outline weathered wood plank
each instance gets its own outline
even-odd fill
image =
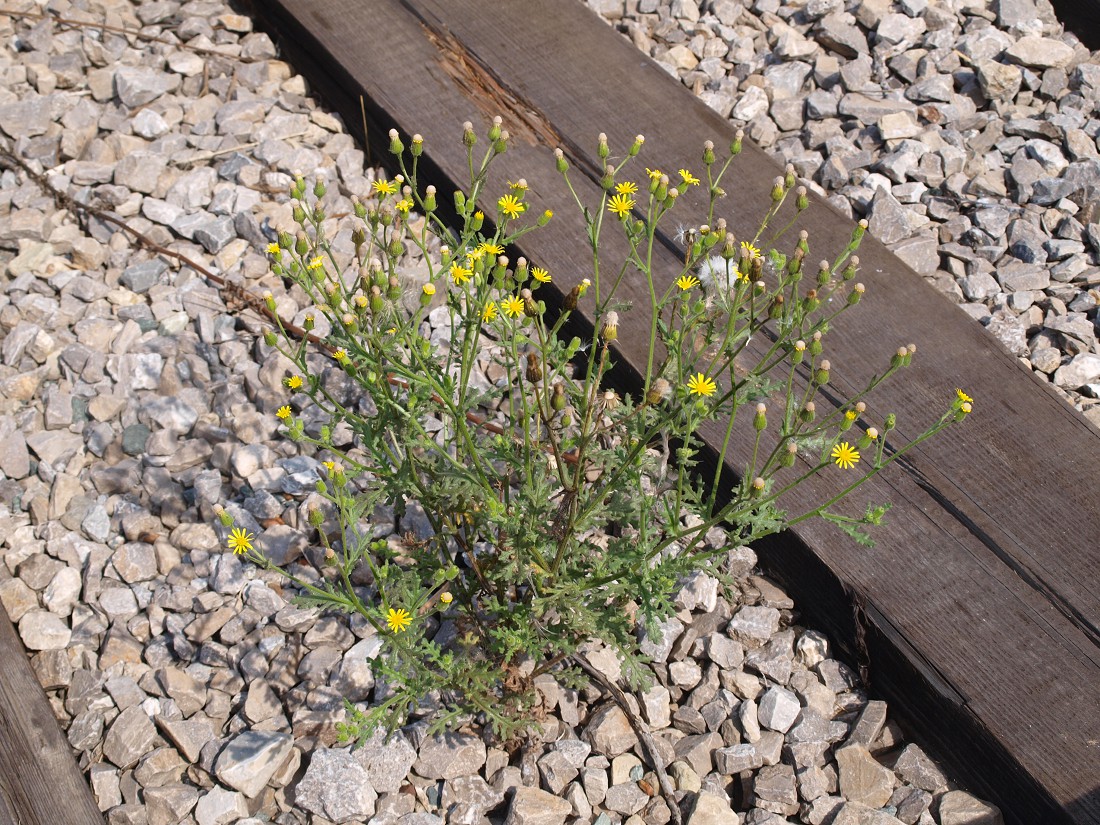
[[[0,755],[0,825],[103,825],[104,820],[93,800],[89,786],[77,767],[71,748],[61,733],[46,696],[31,669],[21,642],[4,611],[0,609]]]
[[[872,239],[860,251],[868,292],[859,309],[828,335],[838,397],[864,384],[899,343],[917,343],[915,365],[869,400],[871,421],[895,410],[903,438],[917,433],[945,407],[956,384],[978,398],[971,420],[926,444],[870,484],[865,499],[895,502],[874,550],[859,548],[824,524],[808,522],[761,548],[768,570],[786,584],[811,621],[829,632],[857,659],[852,604],[861,605],[872,683],[912,725],[920,740],[977,792],[998,802],[1011,822],[1100,822],[1100,546],[1096,483],[1079,472],[1100,460],[1100,435],[967,318]],[[463,183],[465,160],[457,139],[459,121],[503,115],[514,146],[499,162],[499,178],[526,176],[538,205],[556,209],[549,227],[524,239],[523,253],[554,268],[556,288],[567,288],[590,268],[578,233],[579,221],[564,196],[549,153],[560,145],[575,166],[574,183],[590,203],[598,197],[592,155],[597,131],[605,131],[620,153],[637,132],[647,136],[642,165],[697,168],[702,140],[728,143],[732,128],[578,3],[533,4],[517,0],[483,4],[467,0],[377,0],[366,7],[355,0],[269,0],[254,9],[299,66],[353,127],[359,123],[359,94],[366,96],[371,143],[382,160],[388,127],[424,134],[433,181],[445,192]],[[748,147],[738,163],[723,214],[740,237],[749,234],[764,211],[770,180],[779,170],[763,152]],[[831,259],[847,239],[851,226],[817,199],[801,224],[810,231],[814,255]],[[677,243],[666,237],[660,265],[666,278],[677,268]],[[828,480],[807,485],[789,506],[821,500]],[[638,337],[623,335],[622,350],[628,362],[641,363]],[[684,221],[702,201],[698,193],[685,196]]]

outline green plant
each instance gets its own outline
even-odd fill
[[[303,603],[359,613],[386,639],[386,653],[374,662],[391,690],[366,711],[349,705],[348,738],[366,738],[379,723],[393,729],[430,694],[437,726],[477,712],[503,737],[529,722],[539,709],[532,679],[543,672],[574,680],[567,665],[582,643],[595,637],[617,651],[632,686],[646,682],[635,631],[671,615],[678,581],[696,569],[717,574],[727,551],[704,547],[707,530],[724,522],[737,542],[747,543],[819,514],[864,542],[863,526],[879,522],[886,507],[872,507],[857,518],[830,508],[909,449],[969,413],[972,402],[960,391],[940,419],[908,444],[886,446],[893,415],[878,430],[861,422],[864,395],[910,362],[913,348],[899,348],[869,385],[833,412],[818,414],[813,400],[830,379],[823,344],[835,318],[859,302],[864,286],[854,282],[862,223],[838,259],[807,272],[808,239],[803,232],[785,254],[774,247],[808,203],[791,172],[776,181],[757,235],[738,241],[715,214],[723,177],[742,148],[739,136],[722,163],[706,143],[700,179],[688,171],[631,173],[644,141],[639,136],[616,164],[602,134],[596,152],[604,170],[600,202],[586,205],[572,185],[568,161],[557,151],[556,166],[583,215],[592,269],[552,311],[537,297],[551,270],[505,254],[522,236],[553,218],[533,207],[524,180],[491,190],[490,165],[508,146],[508,135],[495,120],[484,153],[470,124],[462,131],[471,173],[468,189],[454,194],[455,225],[442,220],[434,187],[420,188],[417,169],[424,143],[415,135],[408,149],[393,131],[390,148],[401,175],[376,182],[371,203],[354,203],[354,265],[341,272],[325,232],[324,185],[292,187],[297,237],[285,233],[269,248],[275,273],[298,284],[316,304],[306,330],[323,314],[330,326],[327,367],[283,326],[265,335],[297,368],[284,382],[291,396],[278,413],[291,439],[312,444],[329,455],[318,491],[328,505],[308,514],[323,551],[319,577],[281,570],[301,585]],[[621,286],[630,278],[645,283],[648,342],[640,395],[620,395],[606,383],[623,312]],[[655,270],[659,227],[690,186],[710,192],[706,221],[685,231],[682,268],[664,281]],[[423,506],[435,535],[397,545],[371,539],[370,514],[383,503],[401,512],[411,499]],[[780,508],[784,495],[805,479],[828,469],[844,479],[834,496],[807,512],[792,515]],[[704,478],[697,462],[700,424],[724,421],[718,469]],[[747,471],[723,503],[718,498],[721,463],[739,438],[746,445]],[[428,262],[428,281],[411,289],[399,273],[399,262],[412,246]],[[424,316],[442,298],[452,329],[438,347],[425,338]],[[558,333],[581,306],[595,322],[590,338],[562,341]],[[239,527],[229,545],[265,567],[278,569]],[[453,643],[438,645],[427,632],[436,614],[455,620]],[[494,385],[476,378],[480,359],[489,357],[504,377]],[[333,369],[353,379],[360,392],[345,397],[334,389]],[[311,432],[302,413],[307,406],[323,411],[326,424]],[[333,434],[339,424],[355,432],[351,447],[337,448]],[[617,258],[604,250],[608,231],[620,235]],[[496,207],[491,227],[478,204]],[[770,229],[784,212],[794,213],[781,229]],[[444,242],[433,259],[434,235]]]

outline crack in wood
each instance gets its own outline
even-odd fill
[[[451,32],[442,26],[427,19],[422,12],[406,2],[405,7],[417,18],[428,40],[439,54],[439,65],[487,120],[500,115],[505,121],[505,125],[513,139],[519,138],[531,146],[543,145],[550,147],[562,147],[567,143],[546,117],[519,92],[505,84],[495,71]]]

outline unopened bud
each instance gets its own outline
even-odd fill
[[[527,361],[525,376],[528,382],[532,383],[536,383],[542,379],[543,375],[542,367],[539,363],[537,354],[533,352],[529,352],[526,357]]]
[[[633,157],[638,155],[645,139],[644,136],[639,134],[635,138],[628,152],[629,156]]]
[[[473,147],[477,141],[476,133],[474,131],[472,123],[466,120],[463,125],[463,135],[462,140],[464,145],[469,148]]]
[[[755,413],[753,425],[756,431],[762,431],[767,427],[766,410],[766,405],[763,403],[758,403],[755,409]]]
[[[865,291],[865,286],[861,283],[856,283],[853,287],[848,296],[847,302],[848,306],[853,306],[858,303]]]
[[[390,138],[389,151],[395,155],[399,155],[404,151],[404,146],[396,129],[391,129],[389,132],[389,140]]]
[[[704,164],[708,166],[713,164],[715,162],[714,145],[712,141],[708,140],[704,144],[703,154],[702,157]]]
[[[554,385],[550,403],[552,410],[560,412],[565,408],[567,401],[563,385],[559,382]]]
[[[733,140],[730,145],[730,154],[735,156],[741,153],[744,134],[743,129],[738,129]]]
[[[423,152],[423,137],[418,134],[414,134],[412,138],[410,152],[415,157],[419,157]]]
[[[827,360],[823,360],[818,367],[813,378],[817,384],[822,386],[828,383],[830,375],[830,362]]]
[[[606,342],[614,342],[617,338],[619,317],[616,311],[610,311],[604,317],[601,332],[602,339]]]
[[[790,467],[794,464],[797,454],[797,445],[792,441],[787,443],[785,452],[780,455],[779,462],[782,467]]]
[[[609,155],[610,152],[605,133],[600,133],[598,137],[598,142],[597,155],[602,160],[606,159]]]
[[[802,422],[808,424],[814,420],[816,412],[816,408],[815,403],[809,400],[799,412],[799,417]]]
[[[488,134],[489,141],[496,141],[500,139],[502,134],[502,118],[496,115],[493,119]]]
[[[753,481],[751,487],[751,492],[754,497],[762,495],[766,488],[766,483],[764,479],[758,476]]]

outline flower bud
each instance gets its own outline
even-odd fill
[[[826,259],[819,262],[816,280],[818,286],[824,286],[828,284],[831,277],[830,264]]]
[[[301,256],[305,256],[309,250],[309,242],[308,238],[305,234],[300,232],[297,236],[295,241],[294,248],[296,253]]]
[[[580,295],[580,290],[579,286],[574,286],[571,291],[567,294],[563,300],[563,308],[567,311],[573,312],[577,307]]]
[[[320,527],[324,521],[324,512],[320,507],[314,506],[310,506],[307,511],[307,520],[308,524],[314,527]]]
[[[758,476],[759,477],[754,478],[751,487],[751,493],[753,497],[757,497],[763,494],[766,488],[766,483],[764,479]]]
[[[852,256],[848,264],[842,273],[842,278],[846,281],[850,280],[854,277],[859,266],[860,260],[857,256]]]
[[[413,157],[420,157],[423,153],[423,137],[419,134],[414,134],[412,138],[410,150]]]
[[[806,188],[800,185],[796,191],[796,209],[801,212],[808,208],[809,204],[808,194]]]
[[[809,351],[812,356],[817,356],[823,351],[822,334],[820,331],[815,331],[812,336],[810,344],[808,346]]]
[[[601,160],[605,160],[609,155],[609,147],[607,141],[606,133],[600,133],[598,136],[598,142],[597,155]]]
[[[647,404],[655,405],[667,400],[672,396],[672,390],[670,382],[663,378],[659,378],[654,381],[649,390],[646,397]]]
[[[552,218],[554,213],[551,209],[546,209],[536,220],[537,225],[541,227],[547,225]]]
[[[492,124],[488,133],[488,139],[491,141],[497,141],[501,138],[502,132],[502,118],[499,116],[495,116],[492,121]]]
[[[472,123],[468,121],[463,123],[463,133],[462,142],[467,148],[471,148],[476,144],[477,140],[476,134],[474,131]]]
[[[263,334],[265,344],[270,347],[276,346],[277,342],[277,338],[275,334],[272,330],[265,330]]]
[[[714,145],[712,141],[708,140],[706,142],[705,140],[702,158],[705,165],[710,166],[715,162]]]
[[[555,163],[558,172],[564,174],[568,169],[568,163],[566,160],[562,149],[556,148],[554,151]]]
[[[229,528],[235,524],[233,516],[220,504],[214,506],[214,511],[223,526]]]
[[[816,290],[810,290],[803,299],[803,311],[807,314],[814,312],[819,307],[820,303]]]
[[[456,212],[460,215],[464,214],[467,202],[464,193],[460,190],[456,190],[454,193],[454,204]]]
[[[346,331],[352,334],[358,333],[359,328],[358,321],[356,317],[350,313],[346,313],[342,316],[341,321]]]
[[[601,187],[605,190],[610,190],[614,185],[614,169],[609,165],[605,165],[603,175],[600,182]]]
[[[893,356],[891,360],[891,367],[896,369],[905,365],[905,360],[908,355],[908,350],[904,347],[900,347]]]
[[[816,408],[815,403],[809,400],[799,412],[799,418],[802,423],[808,424],[813,422],[816,412]]]
[[[524,301],[524,313],[526,317],[533,318],[538,317],[541,313],[540,304],[533,299],[533,295],[531,289],[521,289],[518,296]]]
[[[785,452],[780,455],[779,460],[780,466],[788,468],[794,465],[797,454],[798,447],[792,440],[786,444]]]
[[[636,136],[628,152],[629,157],[634,157],[638,155],[640,151],[645,139],[643,135],[640,134]]]
[[[866,219],[861,219],[854,230],[853,230],[851,242],[852,246],[858,246],[867,231],[868,223]]]
[[[315,197],[319,199],[324,197],[327,190],[324,182],[322,179],[318,179],[314,185],[313,192]]]
[[[892,430],[896,427],[896,414],[890,413],[885,417],[883,429],[883,433],[884,435]]]
[[[871,427],[866,430],[864,435],[858,440],[856,445],[858,449],[865,450],[877,439],[878,433],[877,429]]]
[[[847,302],[848,306],[853,306],[859,302],[865,290],[863,283],[856,283],[853,287],[848,296]]]
[[[771,200],[776,203],[782,200],[784,195],[784,179],[781,177],[777,177],[773,182],[771,193]]]
[[[823,386],[828,383],[830,375],[830,362],[823,359],[815,372],[814,379],[818,385]]]
[[[303,177],[300,173],[296,173],[290,190],[292,198],[299,199],[304,196],[305,190],[305,182]]]
[[[742,150],[742,144],[744,135],[744,131],[742,129],[738,129],[733,140],[730,145],[730,154],[734,156],[739,155]]]
[[[389,150],[393,155],[399,155],[404,151],[404,146],[396,129],[391,129],[388,134],[390,139]]]
[[[294,247],[294,240],[290,233],[282,230],[278,235],[278,243],[280,248],[288,250]]]
[[[536,383],[542,379],[543,375],[542,367],[539,363],[537,354],[533,352],[528,352],[526,356],[527,364],[525,372],[525,376],[528,382],[532,383]]]
[[[315,325],[315,319],[313,314],[307,314],[304,318],[303,323],[303,327],[305,331],[309,332],[313,330]]]
[[[554,384],[550,404],[552,410],[560,412],[565,408],[567,401],[563,385],[559,382]]]
[[[767,427],[766,410],[766,405],[763,403],[758,403],[755,409],[755,413],[753,425],[754,429],[758,432],[762,431]]]
[[[802,362],[806,348],[806,343],[800,339],[793,344],[791,355],[792,364],[798,364]]]
[[[384,300],[380,288],[374,285],[371,289],[371,293],[369,298],[370,304],[370,308],[373,313],[377,313],[381,312],[384,306]]]
[[[617,339],[618,325],[619,318],[617,312],[611,311],[604,316],[601,332],[601,336],[605,343],[613,342]]]
[[[784,188],[789,190],[795,186],[796,180],[794,167],[791,163],[785,166],[783,182]]]
[[[436,197],[437,193],[436,187],[430,185],[426,188],[423,203],[423,207],[426,213],[429,213],[435,211],[437,207],[437,201]]]
[[[484,213],[479,210],[474,212],[470,220],[470,227],[472,231],[477,232],[482,229],[484,222]]]

